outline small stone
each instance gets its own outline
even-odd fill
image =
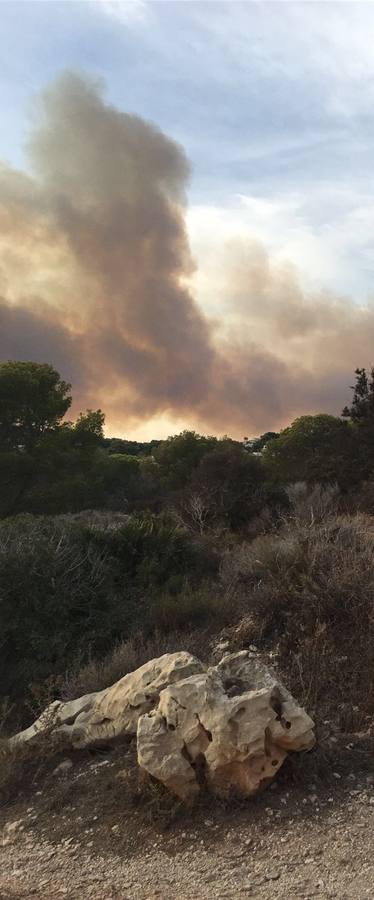
[[[67,759],[65,760],[64,760],[54,769],[52,773],[53,775],[57,775],[62,774],[67,772],[73,767],[73,763],[71,759]]]
[[[19,820],[15,820],[14,822],[8,823],[4,826],[4,830],[7,834],[12,833],[13,833],[18,830],[20,831],[24,830],[23,820],[21,819]]]

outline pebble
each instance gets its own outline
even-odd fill
[[[52,774],[55,775],[62,774],[68,772],[72,767],[73,769],[73,763],[71,759],[65,759],[67,760],[63,760],[53,771]]]

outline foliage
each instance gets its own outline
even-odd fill
[[[345,406],[342,413],[343,416],[349,418],[357,425],[361,425],[365,426],[374,424],[374,368],[371,369],[370,379],[366,372],[365,368],[358,368],[355,370],[356,380],[355,385],[350,387],[353,392],[351,407]]]
[[[201,436],[192,431],[185,431],[180,434],[169,438],[161,443],[155,451],[154,456],[160,468],[161,475],[169,481],[172,487],[180,487],[185,485],[194,469],[198,466],[204,456],[212,450],[218,443],[217,438]]]
[[[83,662],[93,656],[101,657],[119,638],[125,638],[142,625],[145,632],[155,626],[154,608],[158,597],[176,596],[190,584],[193,591],[201,580],[216,570],[217,563],[213,554],[192,540],[190,536],[164,519],[133,517],[114,528],[87,524],[67,517],[53,518],[36,518],[26,516],[3,522],[0,526],[0,680],[2,693],[14,696],[23,695],[31,684],[63,672],[80,658]]]
[[[74,432],[75,444],[79,443],[87,446],[88,445],[98,446],[102,440],[104,435],[103,428],[105,420],[105,415],[100,409],[93,411],[95,410],[88,409],[85,414],[80,413],[74,427]]]
[[[159,440],[152,440],[148,442],[142,442],[116,438],[104,438],[102,441],[103,448],[107,450],[109,454],[123,454],[138,457],[144,457],[151,456],[155,450],[162,442]]]
[[[353,431],[348,423],[332,415],[321,414],[313,416],[303,416],[295,420],[293,424],[284,430],[277,439],[269,442],[262,453],[265,466],[273,480],[284,484],[301,481],[312,483],[337,482],[344,486],[348,484],[354,473],[355,444]]]
[[[214,449],[203,457],[192,475],[187,496],[190,510],[190,517],[198,523],[201,532],[209,525],[221,526],[234,530],[239,529],[247,524],[253,517],[257,516],[268,503],[284,505],[286,498],[282,492],[271,490],[266,483],[266,474],[260,459],[250,454],[240,445],[228,440],[217,442]],[[189,508],[185,500],[185,509]]]
[[[265,448],[269,442],[276,439],[280,435],[276,432],[272,431],[267,431],[259,437],[251,439],[245,438],[244,440],[246,449],[253,453],[261,453]]]
[[[344,408],[342,415],[350,420],[353,425],[356,449],[356,476],[353,481],[364,481],[372,478],[374,471],[374,367],[371,371],[370,378],[367,374],[366,369],[356,369],[356,384],[352,386],[353,396],[351,406]]]
[[[244,590],[247,611],[251,616],[251,641],[265,647],[278,648],[277,659],[293,690],[311,710],[318,707],[321,715],[334,709],[334,714],[346,717],[348,709],[358,705],[362,724],[365,717],[374,713],[374,620],[373,611],[374,583],[374,543],[371,519],[361,515],[350,517],[334,514],[331,507],[332,498],[330,492],[324,501],[321,491],[318,496],[309,495],[309,514],[307,518],[305,495],[302,501],[300,519],[297,506],[278,534],[260,536],[251,544],[243,544],[226,555],[225,566],[230,579],[235,572],[236,590]],[[320,517],[315,516],[316,500],[319,504]]]
[[[32,362],[15,362],[9,361],[0,364],[0,447],[4,450],[32,449],[37,443],[43,433],[56,427],[67,411],[71,403],[70,385],[63,381],[58,373],[51,365]]]

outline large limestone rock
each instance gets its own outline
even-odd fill
[[[304,710],[299,707],[288,692],[269,670],[260,664],[254,654],[244,651],[224,657],[219,665],[170,685],[161,692],[157,709],[139,718],[137,735],[138,759],[140,766],[164,784],[174,793],[185,801],[192,801],[199,792],[202,779],[214,794],[226,796],[233,792],[246,796],[253,794],[276,774],[289,751],[311,749],[314,744],[313,722]]]
[[[289,751],[309,750],[314,744],[313,722],[269,669],[260,663],[255,652],[243,651],[226,655],[218,665],[206,670],[201,662],[186,652],[168,654],[152,660],[103,691],[86,695],[74,701],[53,703],[32,726],[14,737],[12,741],[29,741],[49,732],[71,748],[82,748],[109,741],[121,736],[137,734],[138,761],[141,768],[164,784],[177,796],[188,802],[197,796],[203,783],[216,795],[226,796],[233,792],[249,797],[276,774]]]
[[[186,651],[172,654],[166,654],[148,662],[135,671],[126,675],[112,686],[100,692],[89,694],[75,700],[64,703],[57,701],[49,706],[35,723],[12,739],[14,741],[29,741],[48,731],[68,745],[74,748],[82,748],[111,740],[122,735],[136,734],[138,717],[157,706],[161,691],[179,680],[203,671],[202,663]]]

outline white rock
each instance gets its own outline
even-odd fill
[[[150,661],[103,691],[85,696],[67,703],[57,702],[51,705],[32,726],[14,737],[12,741],[28,741],[49,730],[71,748],[85,747],[112,740],[121,735],[137,733],[138,761],[142,768],[167,786],[175,794],[188,802],[197,796],[203,781],[215,795],[226,796],[234,792],[248,797],[273,778],[289,751],[310,749],[314,745],[313,722],[304,710],[300,708],[272,671],[265,667],[251,650],[226,655],[217,666],[206,670],[201,662],[186,652],[168,654]],[[56,774],[71,769],[71,760],[64,760],[55,770]]]
[[[249,797],[277,773],[289,750],[307,750],[314,745],[313,723],[309,716],[300,708],[274,675],[245,650],[225,657],[218,665],[207,672],[194,675],[166,688],[161,692],[157,710],[139,717],[137,737],[139,765],[183,800],[192,800],[199,792],[199,772],[203,772],[205,780],[214,793],[225,797],[232,791]]]
[[[76,748],[81,748],[112,739],[122,734],[135,734],[139,716],[149,711],[157,705],[160,693],[167,685],[203,670],[203,664],[187,652],[178,652],[173,654],[166,654],[148,662],[133,672],[126,675],[110,687],[100,692],[89,694],[75,700],[64,703],[56,701],[48,707],[34,724],[11,739],[12,742],[28,741],[49,730],[57,737],[63,739],[66,745]]]

